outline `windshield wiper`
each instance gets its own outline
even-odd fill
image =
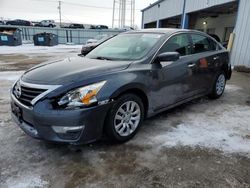
[[[100,56],[96,56],[98,57],[94,57],[93,59],[104,60],[114,60],[111,58]]]

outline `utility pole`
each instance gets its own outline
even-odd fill
[[[116,0],[114,0],[113,3],[113,9],[112,22],[112,28],[114,28],[115,20],[115,14],[116,4]]]
[[[59,12],[60,26],[61,27],[62,26],[61,23],[61,1],[58,1],[59,5],[58,8]]]
[[[135,0],[131,0],[131,27],[134,28],[135,26]]]
[[[126,18],[126,0],[120,0],[121,6],[121,10],[120,8],[121,14],[120,26],[121,28],[125,26]]]
[[[117,26],[120,28],[122,28],[128,24],[132,27],[134,27],[135,15],[135,0],[113,0],[113,12],[112,23],[112,27]]]

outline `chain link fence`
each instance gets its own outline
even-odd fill
[[[2,28],[6,27],[11,28],[9,27],[18,28],[21,30],[22,41],[33,41],[33,37],[35,34],[47,32],[45,33],[52,33],[58,35],[58,40],[59,44],[73,43],[74,44],[85,44],[87,40],[93,38],[98,35],[105,35],[103,34],[111,35],[115,35],[120,33],[124,31],[123,30],[111,29],[79,29],[59,28],[51,28],[41,27],[21,26],[11,26],[1,25]]]

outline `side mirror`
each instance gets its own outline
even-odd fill
[[[82,47],[81,51],[81,55],[85,56],[86,55],[90,52],[95,48],[98,46],[96,45],[90,44],[92,45],[86,45]]]
[[[166,61],[164,62],[169,61],[175,61],[179,59],[180,58],[180,54],[177,52],[164,52],[166,53],[162,53],[157,56],[157,59],[161,62],[163,62]]]

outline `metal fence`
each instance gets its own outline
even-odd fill
[[[122,30],[110,29],[78,29],[58,28],[51,28],[41,27],[21,26],[10,26],[2,25],[1,27],[11,27],[18,28],[21,30],[22,40],[34,41],[33,40],[33,35],[44,32],[51,33],[58,35],[58,40],[60,44],[72,43],[77,44],[85,44],[87,40],[95,37],[95,36],[104,34],[111,35],[119,34],[119,33],[123,32]]]

